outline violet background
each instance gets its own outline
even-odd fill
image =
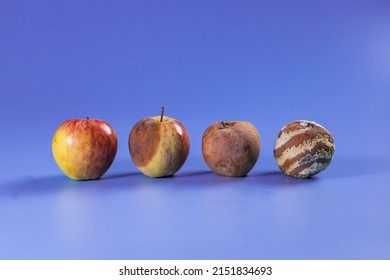
[[[390,105],[390,1],[218,1],[21,1],[1,0],[0,8],[0,259],[390,259],[390,151],[389,147]],[[119,145],[116,160],[103,178],[97,181],[77,182],[67,179],[55,164],[51,152],[51,139],[57,127],[66,119],[88,117],[103,118],[116,129]],[[178,119],[187,127],[191,141],[191,149],[187,162],[174,178],[152,179],[139,174],[128,155],[127,138],[132,125],[142,118],[159,114],[161,104],[165,106],[167,115]],[[311,180],[300,180],[288,177],[279,172],[272,155],[273,144],[279,129],[287,123],[297,119],[313,120],[325,126],[336,138],[336,155],[330,167]],[[246,178],[228,178],[216,176],[209,171],[201,156],[201,138],[204,130],[212,123],[221,120],[243,120],[252,122],[260,132],[263,144],[260,159]]]

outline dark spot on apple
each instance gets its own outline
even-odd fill
[[[160,131],[160,126],[157,122],[150,118],[146,118],[136,123],[133,127],[130,133],[128,143],[131,156],[136,166],[144,166],[148,164],[154,156],[156,152],[160,142],[160,136],[159,129]]]

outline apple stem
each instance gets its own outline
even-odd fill
[[[164,110],[164,106],[162,106],[161,109],[161,113],[160,122],[163,122]]]
[[[89,118],[91,117],[86,117],[87,120],[91,119]]]
[[[222,121],[221,123],[224,129],[225,127],[226,129],[226,125],[225,121]]]

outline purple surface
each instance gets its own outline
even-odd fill
[[[6,1],[0,1],[0,159],[0,259],[390,259],[390,151],[389,147],[390,107],[390,4],[385,1],[302,1],[293,4],[286,1],[115,1],[105,4],[94,1]],[[116,159],[110,170],[98,181],[76,182],[66,178],[56,165],[51,153],[51,140],[57,127],[66,119],[86,116],[104,119],[116,129],[119,145]],[[191,149],[187,162],[175,177],[163,179],[152,179],[139,174],[128,154],[127,138],[132,125],[142,118],[159,114],[160,105],[165,105],[167,115],[178,119],[189,129]],[[311,180],[301,180],[288,177],[279,172],[272,155],[273,144],[280,127],[296,119],[313,120],[325,126],[335,136],[336,154],[331,167]],[[228,178],[216,176],[209,171],[201,156],[201,139],[204,129],[217,120],[245,120],[253,123],[261,133],[262,143],[261,158],[246,178]]]

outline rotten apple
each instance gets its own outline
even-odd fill
[[[132,128],[129,135],[128,144],[131,157],[136,167],[144,174],[150,177],[163,177],[170,176],[177,172],[182,166],[186,160],[189,152],[190,143],[187,131],[183,125],[176,119],[170,117],[164,116],[164,107],[162,107],[161,116],[149,117],[145,118],[136,123]]]
[[[59,126],[54,135],[52,142],[52,150],[55,161],[63,172],[70,178],[76,180],[90,180],[100,178],[108,169],[111,165],[115,157],[117,150],[117,136],[112,126],[105,121],[96,119],[87,118],[85,119],[71,119],[64,122]]]
[[[213,124],[207,128],[202,137],[202,151],[203,157],[208,167],[215,173],[219,175],[233,177],[238,177],[247,175],[254,166],[258,159],[260,153],[261,143],[260,136],[255,126],[248,122],[240,121],[221,121]]]

